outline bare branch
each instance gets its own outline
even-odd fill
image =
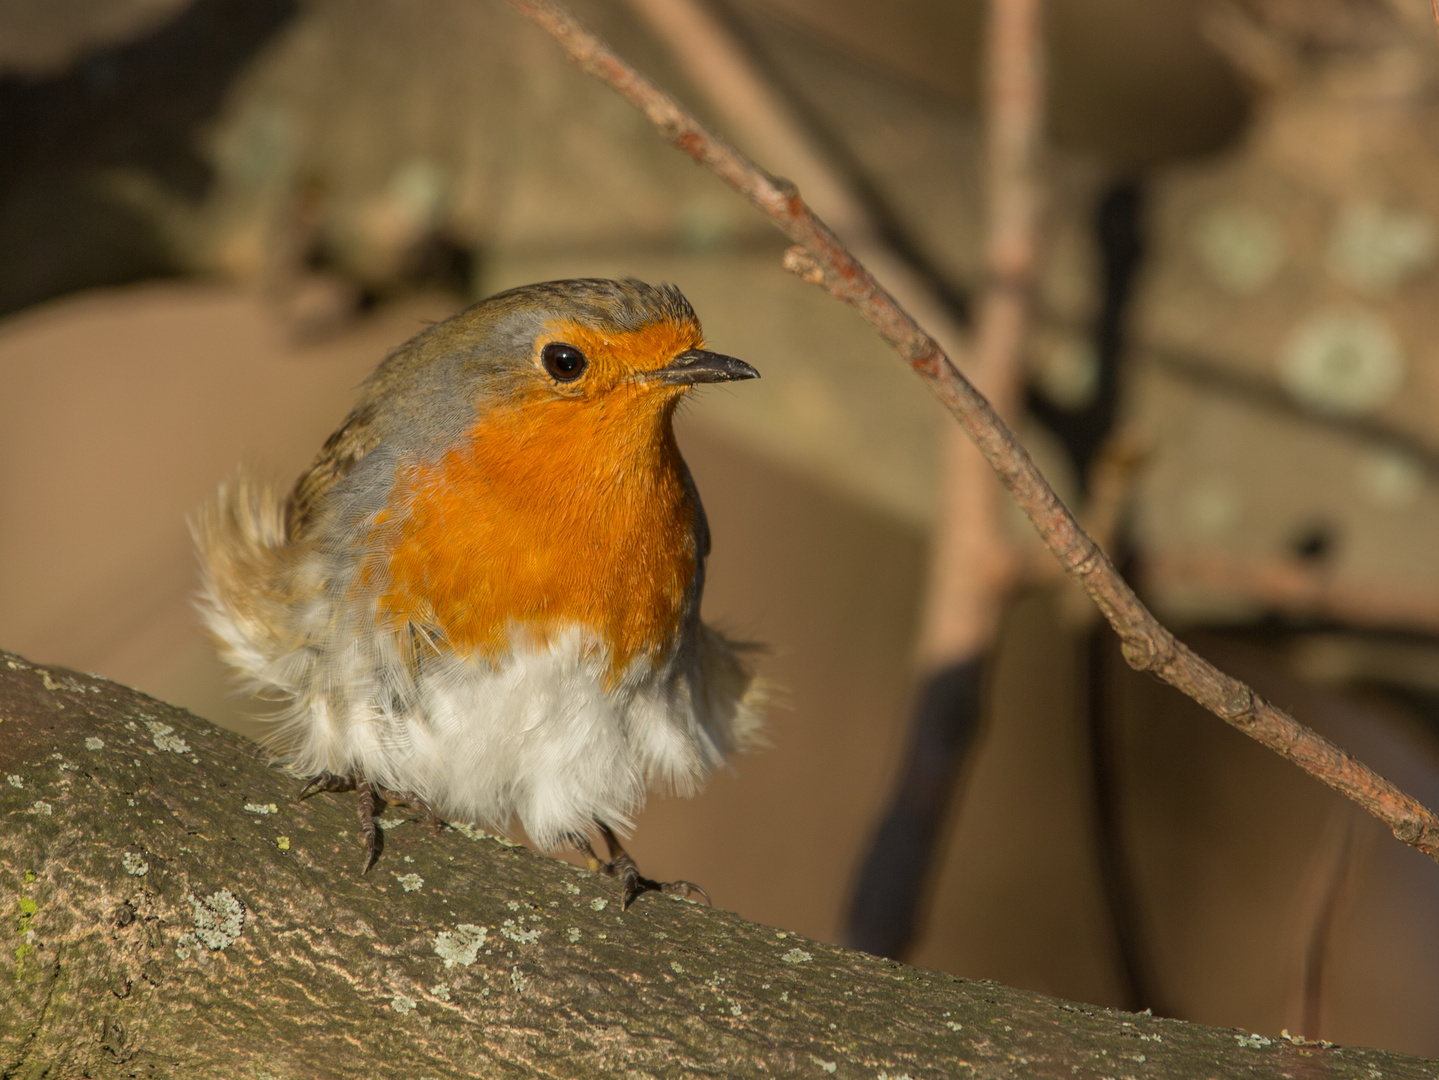
[[[999,416],[1012,420],[1021,407],[1022,352],[1032,311],[1036,274],[1041,189],[1039,160],[1044,111],[1042,0],[990,0],[987,7],[985,121],[986,207],[985,282],[978,306],[975,334],[966,371],[976,389],[993,404]],[[1003,496],[972,441],[952,429],[947,434],[943,495],[934,541],[930,584],[920,637],[920,660],[932,670],[987,654],[992,649],[1007,599],[1019,578],[1022,563],[1004,524]]]
[[[1219,549],[1199,549],[1152,553],[1143,560],[1142,577],[1151,587],[1166,585],[1207,588],[1255,599],[1276,610],[1300,616],[1338,619],[1350,625],[1433,634],[1439,631],[1439,591],[1418,586],[1399,586],[1378,580],[1358,581],[1332,573],[1322,566],[1295,559],[1234,555]]]
[[[554,0],[510,0],[511,5],[557,39],[575,66],[602,79],[648,117],[665,138],[708,167],[770,217],[797,246],[785,253],[785,266],[855,307],[928,385],[973,440],[1068,575],[1084,588],[1119,635],[1126,660],[1135,669],[1152,672],[1243,732],[1357,803],[1388,826],[1397,837],[1439,861],[1439,816],[1343,750],[1259,697],[1248,685],[1221,672],[1181,643],[1152,615],[1066,508],[992,406],[956,369],[942,349],[847,250],[832,231],[811,212],[792,183],[771,176],[717,136],[625,62]]]

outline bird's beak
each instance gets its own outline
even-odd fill
[[[686,385],[744,380],[759,377],[759,372],[746,362],[733,357],[700,349],[692,349],[679,354],[668,365],[646,373],[644,377],[646,381],[664,385]]]

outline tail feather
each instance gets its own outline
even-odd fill
[[[702,622],[698,626],[697,656],[700,677],[696,680],[700,700],[696,702],[701,715],[711,718],[709,726],[718,739],[720,749],[726,756],[737,751],[760,749],[769,745],[764,730],[764,715],[775,699],[775,687],[771,682],[755,673],[746,656],[766,652],[764,646],[735,640]]]
[[[252,690],[293,690],[276,681],[276,662],[293,650],[290,616],[283,587],[287,562],[287,541],[283,502],[270,484],[241,472],[234,484],[223,484],[191,521],[191,531],[201,564],[202,584],[197,603],[204,625],[217,643],[223,659],[237,670]]]

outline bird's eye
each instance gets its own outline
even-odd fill
[[[581,351],[572,345],[558,342],[552,342],[544,346],[541,353],[541,358],[546,371],[556,380],[562,382],[572,382],[584,372],[588,363],[587,359]]]

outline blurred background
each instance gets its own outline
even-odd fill
[[[764,672],[786,689],[766,751],[742,757],[695,800],[654,799],[630,847],[648,874],[701,881],[719,905],[776,926],[1068,998],[1201,1021],[1439,1055],[1439,869],[1344,801],[1121,660],[1112,636],[1050,567],[1021,519],[1001,523],[1013,561],[997,629],[974,654],[935,659],[917,646],[945,534],[945,414],[852,311],[779,269],[784,238],[498,0],[2,0],[0,21],[0,647],[121,680],[250,734],[259,704],[233,696],[190,608],[197,581],[184,519],[243,460],[289,483],[348,411],[357,384],[389,350],[432,322],[498,289],[544,278],[628,274],[680,284],[702,317],[711,346],[754,362],[763,380],[696,396],[680,434],[716,535],[705,614],[730,633],[771,644]],[[1429,803],[1439,805],[1439,103],[1439,47],[1426,0],[1066,0],[1047,11],[1048,109],[1037,312],[1025,352],[1020,430],[1028,448],[1157,612],[1198,650]],[[768,166],[862,223],[876,256],[905,276],[927,316],[962,335],[983,280],[982,0],[575,0],[578,13],[626,56]]]

